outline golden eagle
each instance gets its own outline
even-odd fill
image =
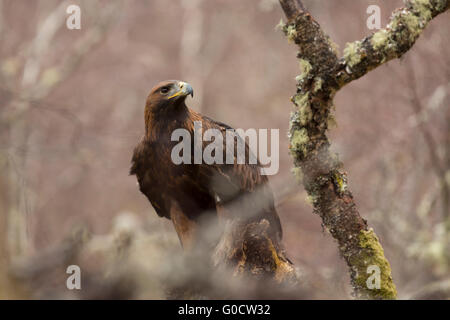
[[[201,236],[205,229],[211,228],[211,224],[206,224],[202,221],[216,222],[222,219],[239,219],[244,222],[260,221],[264,219],[270,224],[269,233],[279,241],[282,233],[280,221],[274,206],[273,195],[266,176],[261,174],[261,166],[259,162],[252,164],[236,161],[237,142],[231,148],[225,132],[233,129],[229,125],[215,121],[188,108],[185,103],[186,97],[193,94],[193,89],[189,84],[181,81],[163,81],[152,89],[147,99],[145,109],[145,134],[134,150],[130,174],[137,176],[140,190],[149,200],[159,216],[171,219],[184,248],[193,248],[205,239]],[[171,157],[172,150],[180,142],[172,140],[172,133],[177,129],[185,129],[194,136],[194,122],[201,123],[203,130],[218,129],[222,134],[224,151],[234,151],[234,164],[217,164],[195,163],[194,158],[195,141],[191,141],[192,145],[189,163],[175,164]],[[245,140],[245,159],[249,160],[251,150]],[[233,143],[241,138],[235,135]],[[206,143],[202,141],[202,147],[205,149]]]

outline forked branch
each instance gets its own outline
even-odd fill
[[[306,10],[300,0],[279,0],[289,21],[282,28],[289,40],[295,42],[299,48],[298,56],[302,72],[297,78],[297,91],[292,100],[295,105],[290,121],[290,150],[294,161],[296,177],[301,181],[313,202],[314,212],[320,215],[324,225],[338,242],[339,251],[348,265],[355,296],[359,298],[382,299],[395,299],[397,294],[391,275],[390,265],[384,255],[383,249],[374,231],[368,228],[366,220],[361,217],[347,184],[346,174],[336,154],[329,152],[330,143],[326,134],[329,121],[333,119],[331,112],[335,93],[346,84],[364,75],[369,71],[390,60],[401,56],[410,49],[429,21],[449,8],[450,0],[408,0],[404,8],[395,11],[387,27],[359,41],[348,44],[344,51],[344,56],[340,59],[333,43],[317,23]],[[382,286],[378,289],[367,284],[373,268],[379,268]]]

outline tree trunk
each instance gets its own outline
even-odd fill
[[[397,295],[396,288],[392,279],[390,266],[384,255],[383,249],[375,233],[359,213],[351,192],[348,187],[346,174],[338,156],[329,151],[330,143],[326,134],[329,121],[334,119],[331,113],[335,93],[346,84],[361,77],[371,70],[392,59],[400,57],[410,49],[429,21],[449,8],[450,0],[414,0],[406,1],[406,7],[395,11],[387,28],[382,29],[360,41],[347,44],[342,58],[338,58],[338,54],[333,43],[307,11],[300,0],[279,0],[289,21],[282,28],[289,41],[295,42],[299,48],[298,56],[303,73],[297,77],[297,91],[292,100],[295,106],[290,122],[290,148],[295,167],[295,173],[304,186],[314,206],[314,212],[320,215],[324,225],[337,241],[339,250],[348,265],[355,296],[359,298],[384,299],[395,299]],[[372,277],[379,270],[380,286],[372,286]]]

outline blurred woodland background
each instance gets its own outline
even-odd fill
[[[132,151],[144,132],[144,104],[150,88],[163,79],[180,79],[188,82],[194,87],[195,99],[186,101],[189,107],[236,128],[280,128],[280,172],[270,178],[284,232],[284,242],[290,258],[299,269],[305,290],[297,298],[350,298],[349,274],[332,238],[321,226],[321,219],[313,213],[304,190],[296,184],[291,172],[292,161],[288,151],[288,121],[292,105],[289,99],[295,92],[295,78],[299,73],[296,50],[276,27],[283,15],[277,0],[234,0],[36,1],[0,0],[0,298],[75,298],[103,297],[166,298],[160,279],[179,281],[181,266],[173,259],[182,251],[170,221],[159,218],[128,173]],[[450,21],[447,13],[434,19],[414,46],[402,59],[390,62],[343,89],[336,98],[336,127],[331,130],[332,147],[340,156],[348,173],[349,184],[361,213],[378,235],[390,263],[400,298],[450,298],[450,44],[448,40]],[[361,39],[372,32],[366,25],[368,6],[374,4],[381,6],[382,27],[386,24],[393,10],[403,5],[403,1],[359,0],[305,0],[305,5],[342,50],[346,42]],[[65,268],[71,264],[81,265],[83,290],[73,293],[65,288]],[[69,4],[81,6],[81,30],[68,30],[65,24]],[[100,289],[106,282],[114,294],[108,296]],[[79,252],[79,242],[88,249]]]

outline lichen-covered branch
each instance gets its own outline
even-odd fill
[[[288,20],[287,24],[282,24],[282,28],[289,41],[297,43],[299,50],[298,56],[302,73],[297,79],[297,92],[292,99],[295,108],[291,115],[289,136],[291,153],[293,157],[295,166],[294,173],[303,184],[314,207],[314,212],[320,215],[324,225],[338,242],[339,250],[348,265],[355,296],[359,298],[395,299],[397,294],[391,275],[390,265],[384,255],[383,249],[374,231],[367,226],[367,222],[360,215],[347,184],[346,174],[336,154],[331,153],[329,149],[330,143],[326,134],[329,123],[334,121],[332,114],[333,100],[335,92],[351,81],[357,79],[378,66],[390,60],[401,56],[410,49],[429,21],[449,8],[450,0],[408,0],[404,8],[395,11],[388,26],[360,41],[349,43],[344,51],[344,57],[339,59],[333,43],[317,23],[305,9],[300,0],[279,0]],[[378,267],[381,275],[380,288],[368,288],[371,266]]]
[[[299,0],[295,1],[287,0],[280,0],[280,3],[288,19],[295,18],[298,14],[300,12],[304,12],[305,10],[303,3]]]
[[[344,55],[340,60],[336,76],[340,88],[350,82],[361,77],[371,70],[395,58],[399,58],[410,49],[427,25],[433,18],[449,9],[450,4],[450,0],[409,0],[405,2],[405,7],[395,10],[387,27],[376,32],[359,41],[352,42],[347,44],[344,50]]]
[[[360,77],[377,66],[393,58],[400,56],[410,48],[428,21],[448,7],[448,1],[408,1],[406,8],[396,11],[389,27],[374,34],[363,41],[349,44],[344,53],[344,58],[338,59],[334,45],[318,24],[304,8],[300,0],[279,0],[289,22],[281,27],[289,40],[295,42],[299,48],[298,56],[302,73],[297,79],[297,92],[292,99],[295,109],[291,115],[289,136],[291,153],[294,160],[296,176],[302,181],[314,207],[314,212],[320,215],[324,225],[338,242],[340,252],[350,269],[351,281],[356,298],[395,299],[397,294],[391,275],[390,265],[384,255],[383,249],[374,231],[368,228],[367,223],[359,214],[351,192],[347,186],[347,177],[337,156],[329,151],[330,143],[326,134],[329,122],[333,121],[332,110],[334,93],[345,84]],[[379,268],[381,277],[380,289],[374,288],[368,285],[371,265]]]

